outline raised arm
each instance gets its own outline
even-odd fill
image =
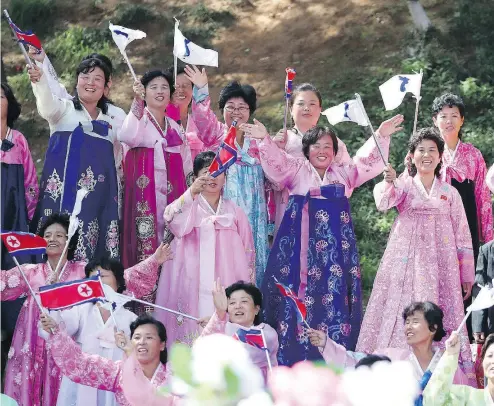
[[[215,311],[204,328],[201,334],[201,337],[210,335],[215,334],[225,334],[226,328],[228,321],[228,317],[226,313],[220,316],[217,311]]]
[[[146,134],[142,120],[144,113],[145,103],[143,99],[145,91],[144,85],[138,81],[136,81],[133,86],[134,95],[135,95],[129,112],[127,115],[117,136],[119,141],[124,143],[131,148],[142,147],[153,147],[153,144],[146,144],[145,134]]]
[[[311,344],[317,347],[325,360],[326,364],[332,364],[346,368],[355,366],[358,360],[351,355],[357,354],[346,350],[343,346],[336,343],[327,336],[323,331],[310,329],[308,334]],[[365,354],[361,355],[365,357]]]
[[[57,74],[51,62],[44,52],[43,49],[36,61],[36,65],[42,69],[44,76],[46,76],[50,89],[53,95],[63,99],[72,100],[73,96],[69,94],[64,86],[60,82]]]
[[[477,205],[477,210],[479,222],[481,230],[481,241],[485,243],[491,241],[494,237],[494,233],[493,229],[494,225],[491,196],[489,188],[486,181],[487,169],[485,162],[479,150],[477,152],[475,165],[476,169],[474,182],[475,186],[474,192]]]
[[[0,293],[1,301],[15,300],[29,292],[28,287],[20,273],[17,267],[10,270],[1,270],[0,283]],[[36,264],[23,264],[25,265],[20,265],[27,277],[29,281],[31,276],[31,275],[35,270],[37,266]]]
[[[385,179],[379,183],[375,185],[373,193],[377,209],[380,211],[386,211],[401,204],[404,200],[406,196],[406,180],[402,179],[401,177],[397,179],[394,169],[389,164],[387,170],[385,168]]]

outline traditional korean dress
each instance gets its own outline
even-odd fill
[[[110,317],[104,323],[98,305],[89,303],[59,312],[50,314],[58,323],[64,322],[66,333],[73,338],[75,342],[79,344],[84,353],[95,354],[110,360],[117,361],[124,359],[124,352],[116,346],[114,338],[114,328],[124,332],[126,336],[130,339],[130,325],[138,316],[120,305],[112,312],[114,316]],[[56,406],[85,406],[89,405],[102,406],[116,406],[116,401],[114,393],[78,384],[63,376]],[[112,317],[118,322],[116,326]],[[48,334],[43,331],[44,336]]]
[[[323,180],[306,158],[296,158],[279,149],[270,138],[266,137],[260,145],[261,163],[268,179],[287,188],[290,193],[290,199],[270,255],[262,289],[265,305],[263,312],[265,321],[277,329],[280,343],[277,359],[281,365],[291,365],[303,359],[321,359],[319,351],[309,343],[306,327],[299,324],[289,302],[282,298],[274,283],[273,277],[292,289],[307,306],[307,321],[310,326],[326,332],[330,338],[350,349],[355,348],[361,321],[361,281],[359,260],[348,200],[352,190],[380,173],[384,166],[373,138],[368,140],[348,165],[333,163],[329,166]],[[378,140],[386,155],[389,148],[389,136]]]
[[[302,149],[302,143],[303,133],[295,127],[292,129],[287,130],[287,138],[284,150],[288,154],[296,158],[305,158]],[[276,185],[274,185],[274,191],[275,212],[274,221],[274,235],[275,235],[280,225],[284,215],[289,198],[289,192],[287,188],[280,190],[276,190]],[[334,163],[348,163],[352,159],[349,155],[345,144],[338,138],[338,151],[334,159]]]
[[[36,406],[55,405],[59,391],[61,379],[60,371],[45,351],[45,342],[38,334],[39,310],[17,268],[6,271],[1,270],[0,291],[2,301],[11,300],[28,295],[18,319],[11,348],[9,352],[5,381],[5,393],[15,399],[22,406]],[[132,268],[125,270],[125,278],[128,291],[137,297],[141,297],[151,291],[157,278],[158,264],[154,257],[150,258]],[[53,272],[48,262],[41,264],[26,264],[22,266],[32,288],[36,292],[51,279]],[[84,270],[86,263],[82,262],[68,261],[61,272],[62,277],[59,282],[81,279],[85,277]]]
[[[256,285],[260,286],[262,281],[267,261],[268,239],[268,220],[264,174],[259,159],[259,151],[256,141],[246,137],[242,147],[236,143],[238,151],[236,163],[227,170],[227,178],[223,193],[224,198],[230,200],[243,209],[249,220],[252,230],[255,245],[256,259]],[[220,122],[210,107],[211,102],[207,85],[199,89],[194,87],[192,106],[192,118],[198,129],[197,137],[204,143],[204,147],[208,150],[216,151],[225,137],[228,129],[226,124]]]
[[[29,232],[29,222],[33,216],[37,202],[39,191],[36,170],[27,141],[21,132],[8,128],[6,139],[2,141],[0,154],[1,170],[0,184],[1,188],[1,207],[0,230],[5,231],[16,231]],[[2,304],[1,312],[2,329],[10,336],[14,330],[17,318],[24,300],[22,298]],[[1,257],[1,269],[8,269],[14,267],[14,262],[2,242]],[[19,263],[32,262],[33,258],[29,257],[19,259]]]
[[[250,330],[262,330],[272,368],[278,365],[277,357],[277,353],[279,346],[277,333],[270,325],[263,323],[252,327],[248,329],[238,324],[229,322],[227,315],[221,320],[215,311],[213,315],[204,329],[201,336],[205,336],[218,333],[233,336],[236,334],[239,329]],[[245,343],[242,343],[248,352],[254,365],[260,368],[263,373],[265,379],[267,380],[269,369],[266,355],[266,351]]]
[[[190,148],[191,154],[191,160],[192,164],[197,155],[202,152],[206,150],[203,143],[198,136],[199,131],[190,113],[188,116],[186,128],[184,128],[181,123],[181,127],[184,131],[187,142]]]
[[[125,164],[125,173],[126,185],[124,202],[123,233],[123,262],[125,266],[130,266],[153,254],[160,242],[165,238],[166,228],[163,216],[166,206],[181,196],[186,190],[185,178],[192,169],[190,150],[185,137],[178,124],[170,118],[165,119],[166,126],[163,131],[155,118],[141,99],[134,99],[131,110],[127,116],[119,135],[119,140],[131,149],[126,153]]]
[[[79,238],[75,254],[77,260],[89,260],[95,257],[107,256],[113,258],[119,258],[118,186],[113,147],[113,142],[116,137],[112,118],[100,112],[97,120],[92,120],[83,106],[81,110],[76,110],[72,101],[58,98],[52,94],[45,75],[43,75],[38,83],[32,83],[39,114],[49,122],[51,135],[45,159],[41,181],[41,194],[31,226],[31,231],[36,232],[46,217],[56,212],[71,212],[74,206],[77,190],[83,188],[89,191],[82,204],[82,209],[79,215]]]
[[[484,389],[476,389],[470,386],[454,384],[454,373],[458,360],[458,354],[453,355],[444,353],[434,371],[428,384],[423,393],[424,402],[424,406],[466,406],[477,405],[494,406],[494,402],[487,387]]]
[[[219,277],[223,285],[227,286],[241,280],[253,282],[255,277],[255,256],[252,232],[247,218],[242,209],[231,201],[221,198],[216,213],[210,206],[201,194],[193,198],[189,189],[183,196],[168,206],[165,211],[165,220],[174,236],[174,259],[165,263],[160,278],[156,301],[159,305],[197,317],[211,316],[214,311],[211,295],[214,280]],[[169,345],[176,341],[192,344],[199,335],[197,322],[166,312],[157,310],[156,316],[166,325]]]
[[[114,392],[118,406],[132,406],[123,393],[123,378],[122,380],[124,362],[111,360],[96,354],[87,354],[79,347],[65,331],[61,330],[57,330],[50,338],[47,344],[49,353],[63,375],[74,382],[104,391]],[[166,366],[160,363],[153,376],[150,383],[155,388],[165,384],[169,380],[170,372]],[[174,403],[173,397],[162,397],[162,406],[172,406]],[[130,359],[134,359],[133,355]]]
[[[405,337],[402,316],[404,308],[414,301],[430,301],[439,305],[444,313],[444,326],[446,331],[453,331],[459,326],[464,316],[461,283],[474,281],[474,263],[471,239],[468,224],[459,194],[455,188],[437,178],[428,194],[417,176],[415,177],[398,178],[395,185],[383,181],[375,186],[374,193],[377,207],[381,212],[397,206],[399,214],[392,228],[387,246],[374,282],[372,293],[365,314],[357,347],[358,352],[372,353],[379,348],[408,348]],[[472,359],[465,326],[461,333],[463,337],[461,362],[468,378],[474,380]]]

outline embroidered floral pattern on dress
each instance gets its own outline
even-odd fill
[[[119,231],[118,224],[117,220],[112,220],[109,226],[108,225],[108,230],[106,234],[106,248],[110,253],[110,258],[114,258],[118,257],[119,253]]]
[[[97,182],[95,178],[94,174],[91,168],[91,166],[89,166],[86,170],[86,172],[81,174],[81,177],[77,184],[79,187],[88,190],[89,192],[93,192]]]
[[[61,196],[63,189],[63,184],[56,170],[57,169],[54,169],[51,176],[47,179],[46,185],[45,192],[54,202]]]
[[[151,214],[146,216],[140,216],[136,217],[136,223],[137,237],[142,240],[154,237],[155,235],[154,216],[155,215]]]
[[[7,283],[8,287],[10,288],[14,288],[20,285],[20,278],[18,275],[14,274],[13,274],[8,278]]]
[[[78,233],[79,233],[78,239],[75,252],[74,253],[75,259],[83,261],[87,260],[86,249],[85,245],[84,244],[84,236],[83,229],[84,223],[83,221],[79,219]]]
[[[142,175],[137,179],[136,183],[137,185],[140,189],[144,189],[149,185],[150,181],[149,177],[146,176],[146,175]]]

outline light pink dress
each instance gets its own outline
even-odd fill
[[[252,232],[247,218],[243,211],[231,201],[221,198],[216,213],[200,194],[194,200],[189,189],[182,197],[166,207],[165,219],[169,228],[176,237],[172,243],[174,247],[174,260],[166,263],[160,277],[156,301],[159,305],[197,317],[211,316],[214,311],[211,295],[214,280],[219,277],[223,285],[227,286],[239,280],[253,282],[255,277],[254,265],[255,257]],[[157,311],[157,317],[166,325],[169,345],[179,340],[190,345],[199,334],[196,322],[167,312]]]
[[[5,393],[17,401],[20,406],[36,406],[55,405],[59,391],[61,380],[60,371],[45,351],[45,341],[38,334],[39,310],[24,281],[17,268],[6,271],[1,270],[0,289],[1,301],[12,300],[28,295],[19,315],[11,347],[8,354],[5,382]],[[125,279],[128,292],[139,298],[151,291],[156,282],[158,269],[158,263],[153,256],[133,267],[125,270]],[[33,289],[36,293],[40,286],[44,286],[53,272],[48,262],[43,264],[27,264],[21,265]],[[85,278],[85,262],[67,261],[62,276],[61,282]]]
[[[375,142],[373,138],[368,139],[364,145],[358,150],[356,156],[347,164],[339,164],[334,162],[329,166],[323,180],[306,157],[296,158],[281,150],[270,137],[266,137],[259,145],[262,168],[266,176],[271,182],[275,183],[288,190],[291,195],[306,195],[311,188],[319,188],[324,185],[338,183],[345,185],[345,196],[349,197],[354,189],[381,173],[384,168],[384,164],[380,156]],[[298,296],[303,300],[307,283],[308,232],[309,228],[307,211],[305,207],[302,218],[302,237],[300,258],[301,264],[301,281]],[[390,137],[379,137],[378,139],[386,159],[388,155],[390,141]]]
[[[0,162],[8,164],[18,164],[23,165],[24,176],[25,197],[29,221],[32,219],[36,206],[38,200],[39,190],[37,175],[36,170],[26,138],[17,130],[10,130],[6,138],[14,144],[14,145],[8,152],[0,151]]]
[[[417,176],[396,179],[396,188],[392,183],[382,182],[375,186],[374,195],[377,207],[381,212],[397,206],[399,214],[395,221],[390,234],[387,246],[374,282],[372,293],[366,310],[356,351],[371,353],[380,348],[408,348],[405,337],[402,316],[403,309],[414,301],[430,301],[440,306],[444,313],[444,328],[449,333],[458,328],[464,316],[464,312],[461,283],[474,281],[474,262],[471,238],[467,220],[460,196],[454,187],[436,178],[429,195]],[[469,379],[474,379],[471,353],[467,337],[467,331],[465,326],[462,331],[462,364]]]
[[[248,329],[238,324],[229,322],[227,315],[221,320],[215,311],[213,315],[204,329],[200,337],[218,333],[233,336],[239,329],[250,330],[262,330],[272,367],[278,366],[277,355],[279,345],[277,332],[270,325],[263,323],[253,326]],[[269,369],[267,360],[266,351],[245,343],[242,343],[248,352],[253,363],[262,370],[265,379],[267,379]]]
[[[275,214],[274,223],[275,221],[274,236],[275,236],[283,218],[288,203],[289,193],[288,189],[284,188],[281,190],[277,190],[277,185],[273,185],[274,192]],[[286,153],[296,158],[305,158],[302,149],[302,143],[303,133],[296,129],[287,129],[287,140],[284,149]],[[333,162],[342,164],[351,162],[351,158],[344,143],[338,138],[338,151]]]
[[[76,383],[115,393],[115,397],[119,405],[124,406],[132,406],[133,404],[128,401],[123,391],[123,373],[124,361],[114,361],[103,357],[99,355],[84,353],[78,345],[62,330],[57,330],[51,337],[47,344],[48,350],[53,360],[60,369],[63,375]],[[165,365],[159,364],[150,382],[151,386],[155,388],[164,384],[168,381],[170,374]],[[174,404],[173,397],[167,398],[163,396],[161,405],[166,406],[170,406]],[[138,364],[132,356],[129,360],[134,359],[134,363]],[[47,403],[44,406],[52,405]]]
[[[352,368],[357,364],[358,360],[364,358],[367,354],[348,351],[341,345],[328,338],[324,349],[319,347],[319,349],[324,359],[327,364],[332,364],[346,368]],[[372,354],[388,356],[392,361],[407,360],[412,364],[416,379],[420,382],[425,371],[421,367],[414,353],[409,348],[405,349],[391,348],[385,348],[383,349],[378,349]],[[462,384],[466,385],[470,383],[460,367],[456,371],[454,381],[455,384]],[[442,351],[438,349],[434,349],[435,354],[427,369],[433,372],[440,358]]]
[[[198,135],[199,131],[190,113],[187,120],[187,126],[184,130],[186,138],[190,148],[191,154],[191,159],[192,165],[196,156],[200,153],[207,150],[206,149],[203,142],[199,139]]]

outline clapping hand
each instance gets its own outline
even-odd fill
[[[264,125],[256,119],[254,119],[254,123],[252,124],[245,123],[240,125],[239,129],[243,131],[245,136],[251,138],[262,140],[263,139],[267,136],[269,136],[269,135]]]

